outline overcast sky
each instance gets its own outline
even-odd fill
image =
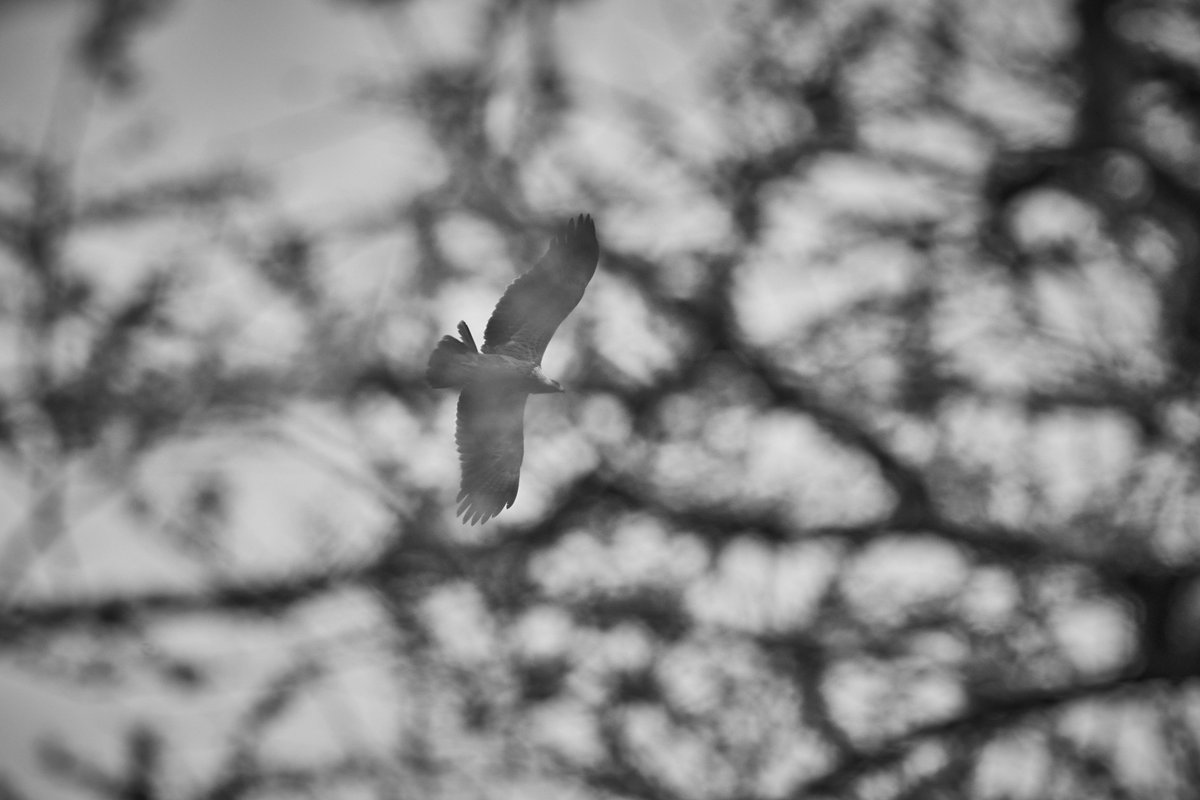
[[[86,3],[31,3],[10,5],[0,25],[0,136],[77,163],[76,184],[84,193],[104,193],[151,176],[179,174],[222,163],[247,164],[266,171],[279,191],[273,213],[298,222],[330,226],[383,207],[425,170],[428,151],[391,116],[369,108],[356,97],[372,78],[387,78],[413,65],[469,56],[472,41],[456,2],[413,3],[401,14],[364,13],[350,4],[296,0],[180,0],[136,39],[134,53],[140,79],[136,93],[117,99],[96,94],[70,55]],[[62,796],[64,785],[47,781],[36,759],[36,744],[49,738],[80,744],[115,768],[123,756],[124,732],[141,718],[162,721],[175,779],[184,782],[212,771],[228,727],[266,679],[313,642],[338,642],[347,656],[300,712],[313,718],[289,729],[308,732],[302,741],[285,742],[289,756],[329,750],[331,734],[367,751],[388,744],[395,683],[372,610],[352,604],[314,610],[316,621],[277,631],[265,642],[260,628],[212,630],[206,623],[173,625],[165,634],[171,646],[211,667],[224,690],[181,695],[151,675],[134,676],[117,692],[43,673],[0,667],[0,768],[50,796]],[[312,541],[298,541],[293,533],[322,514],[339,520],[337,550],[345,555],[385,531],[375,503],[342,485],[331,491],[329,471],[303,465],[260,444],[212,440],[150,459],[141,474],[149,489],[169,502],[203,468],[218,467],[255,488],[239,522],[257,535],[233,538],[235,563],[277,570],[312,552]],[[571,51],[572,82],[580,91],[615,102],[632,94],[680,109],[698,92],[697,79],[721,41],[716,2],[617,0],[561,10],[557,24]],[[73,534],[40,559],[23,587],[26,593],[57,596],[98,591],[187,585],[204,579],[204,569],[150,539],[131,523],[122,493],[84,481],[74,483],[70,497]],[[152,238],[81,236],[73,246],[113,286],[131,285],[133,272],[187,243],[159,229]],[[377,250],[349,253],[337,267],[350,287],[361,279],[369,292],[384,284],[397,258]],[[287,336],[270,308],[256,310],[242,337],[246,358],[271,353]],[[217,310],[255,302],[234,276],[216,279],[196,303]],[[0,510],[0,533],[19,537],[27,500],[18,481],[0,487],[9,503]],[[455,310],[480,327],[495,300],[494,286],[467,287]],[[347,443],[345,430],[304,418],[295,425],[335,456]],[[424,479],[454,483],[457,466],[447,441],[439,441]],[[537,476],[526,476],[522,502],[536,496]],[[559,737],[569,737],[571,727],[549,723]],[[547,363],[560,363],[565,355],[551,351]]]
[[[95,94],[68,57],[83,6],[68,2],[10,4],[0,22],[0,135],[76,161],[81,190],[97,194],[141,180],[229,162],[263,169],[277,187],[273,202],[251,212],[326,229],[378,214],[429,175],[432,147],[398,117],[360,101],[362,88],[412,66],[469,56],[472,40],[462,12],[471,2],[413,1],[397,12],[362,12],[355,5],[307,0],[178,0],[136,41],[141,83],[135,95],[114,99]],[[208,774],[234,718],[268,677],[312,646],[339,653],[302,709],[301,740],[269,743],[292,756],[329,751],[332,737],[369,751],[392,742],[398,690],[376,606],[339,596],[264,636],[260,627],[178,622],[160,633],[171,649],[212,667],[222,688],[181,695],[152,674],[133,675],[116,691],[0,663],[0,767],[57,796],[63,787],[45,782],[35,758],[36,735],[54,734],[118,764],[126,728],[143,717],[162,722],[177,781]],[[320,409],[292,409],[277,422],[281,435],[298,432],[324,460],[297,462],[292,451],[228,434],[164,449],[140,466],[139,480],[167,505],[206,468],[248,487],[237,525],[255,534],[232,537],[226,558],[244,574],[283,569],[323,553],[352,559],[391,531],[377,497],[339,471],[345,452],[428,447],[415,479],[451,488],[457,480],[451,401],[446,399],[434,430],[421,440],[399,411],[367,441]],[[702,82],[727,40],[719,0],[608,0],[559,6],[556,21],[574,90],[586,97],[578,143],[605,168],[636,174],[642,165],[628,135],[604,111],[635,95],[674,114],[682,146],[702,155],[709,138],[721,135]],[[790,218],[769,221],[765,243],[742,268],[737,296],[749,338],[780,337],[809,312],[845,306],[853,296],[905,285],[914,263],[901,247],[866,248],[837,260],[838,277],[797,269],[798,254],[836,202],[920,206],[940,199],[897,182],[891,195],[834,160],[833,168],[815,169],[801,196],[773,198]],[[211,577],[202,559],[187,559],[133,527],[122,494],[79,477],[70,493],[73,534],[38,563],[24,591],[52,595],[137,587],[179,587]],[[649,571],[690,570],[692,613],[724,626],[781,614],[800,619],[833,567],[821,543],[785,558],[750,542],[729,547],[706,576],[699,550],[656,562],[672,543],[634,526],[612,546]],[[738,477],[798,499],[806,524],[842,520],[845,506],[868,517],[888,502],[878,484],[861,481],[861,457],[833,458],[810,419],[760,429],[759,461]],[[640,177],[663,202],[634,208],[626,219],[600,219],[601,234],[668,252],[677,241],[706,242],[727,235],[728,215],[712,213],[663,174]],[[196,257],[212,274],[190,297],[206,314],[238,313],[240,357],[271,359],[288,348],[288,309],[263,305],[241,271]],[[382,300],[405,250],[384,236],[331,253],[336,292],[377,309],[381,340],[393,329],[397,353],[429,346],[408,340]],[[635,309],[601,269],[569,327],[591,314],[628,374],[652,371],[654,354]],[[962,557],[947,546],[919,547],[907,560],[883,551],[866,586],[891,603],[896,596],[938,592],[968,576]],[[73,244],[112,286],[129,284],[128,272],[166,261],[192,244],[186,232],[156,229],[151,238],[83,236]],[[514,264],[476,263],[480,277],[446,289],[445,333],[462,317],[479,332]],[[550,447],[530,448],[517,504],[505,522],[535,517],[564,459]],[[550,580],[573,581],[576,570],[601,569],[607,555],[581,537],[567,539],[558,563],[543,567]],[[1119,457],[1127,435],[1098,436],[1087,430],[1057,449],[1087,460],[1088,478],[1103,470],[1106,441]],[[24,476],[1,477],[0,548],[21,530]],[[1117,636],[1110,616],[1068,625],[1111,658]],[[472,629],[472,602],[449,593],[430,605],[460,632]],[[961,422],[981,449],[1013,444],[1008,419],[992,436],[968,408]],[[564,647],[561,621],[548,610],[527,635],[542,647]],[[913,137],[977,164],[980,148],[935,133]],[[647,645],[632,634],[596,659],[644,659]],[[561,336],[547,353],[547,372],[558,375],[572,357]],[[706,421],[714,431],[752,429],[735,409]],[[972,297],[951,336],[987,322]],[[981,593],[998,607],[1016,602],[1010,585],[999,581]],[[941,683],[926,700],[931,710],[961,699]],[[694,451],[664,444],[656,455],[678,458],[683,476]],[[323,525],[336,531],[333,545],[296,534]],[[446,246],[487,254],[467,230]],[[502,148],[506,111],[500,102],[489,121]],[[565,739],[578,727],[551,719],[544,728]],[[798,488],[791,463],[807,459],[809,474]],[[982,370],[1002,371],[1004,358],[979,359]],[[866,688],[851,699],[869,711],[872,694]],[[236,217],[219,230],[237,230]]]

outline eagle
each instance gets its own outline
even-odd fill
[[[498,302],[486,326],[483,346],[479,349],[465,321],[456,326],[462,339],[444,335],[430,356],[425,379],[434,388],[461,389],[457,407],[456,442],[461,464],[461,481],[456,514],[469,524],[484,523],[512,505],[517,494],[524,449],[524,410],[528,394],[563,392],[563,386],[546,376],[541,368],[543,353],[559,325],[578,304],[598,265],[599,246],[594,222],[590,215],[579,215],[559,227],[542,259],[510,284]]]

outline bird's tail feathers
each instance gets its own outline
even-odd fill
[[[467,384],[472,376],[474,364],[474,355],[478,352],[472,335],[464,322],[460,322],[458,329],[463,338],[461,341],[451,336],[445,336],[441,339],[430,357],[426,373],[427,382],[434,388],[462,388]]]
[[[479,352],[472,334],[469,329],[465,321],[460,321],[457,328],[462,338],[463,343],[467,346],[472,353]]]

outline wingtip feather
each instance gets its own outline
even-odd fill
[[[569,219],[566,225],[566,232],[568,236],[577,236],[580,234],[590,234],[590,238],[595,238],[595,224],[591,214],[579,214],[576,217]]]
[[[599,246],[595,223],[590,214],[580,214],[572,218],[568,219],[556,235],[552,247],[556,245],[575,252],[589,260],[597,258],[599,254]]]
[[[515,501],[516,493],[514,492],[505,500],[501,492],[491,491],[486,487],[471,493],[465,489],[460,490],[456,499],[457,506],[455,514],[462,518],[463,523],[470,525],[486,523],[505,509],[511,508]]]

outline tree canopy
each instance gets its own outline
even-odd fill
[[[231,114],[256,65],[185,46],[218,13],[255,15],[246,53],[287,53],[303,13],[270,6],[95,0],[0,6],[12,30],[51,30],[69,61],[47,91],[48,128],[0,131],[0,655],[0,797],[228,798],[257,796],[717,799],[1192,797],[1200,771],[1200,174],[1200,7],[1190,0],[900,0],[350,2],[320,5],[323,42],[293,79],[303,94],[357,25],[378,49],[351,79],[323,84],[328,104],[281,115],[213,156],[157,116],[149,96],[181,116]],[[520,497],[501,519],[470,529],[455,520],[454,402],[422,381],[429,350],[462,317],[478,330],[500,291],[539,256],[558,221],[586,210],[603,231],[600,269],[545,354],[567,394],[531,397]],[[305,140],[328,121],[350,145],[310,161]],[[186,63],[195,82],[186,96],[165,74]]]

